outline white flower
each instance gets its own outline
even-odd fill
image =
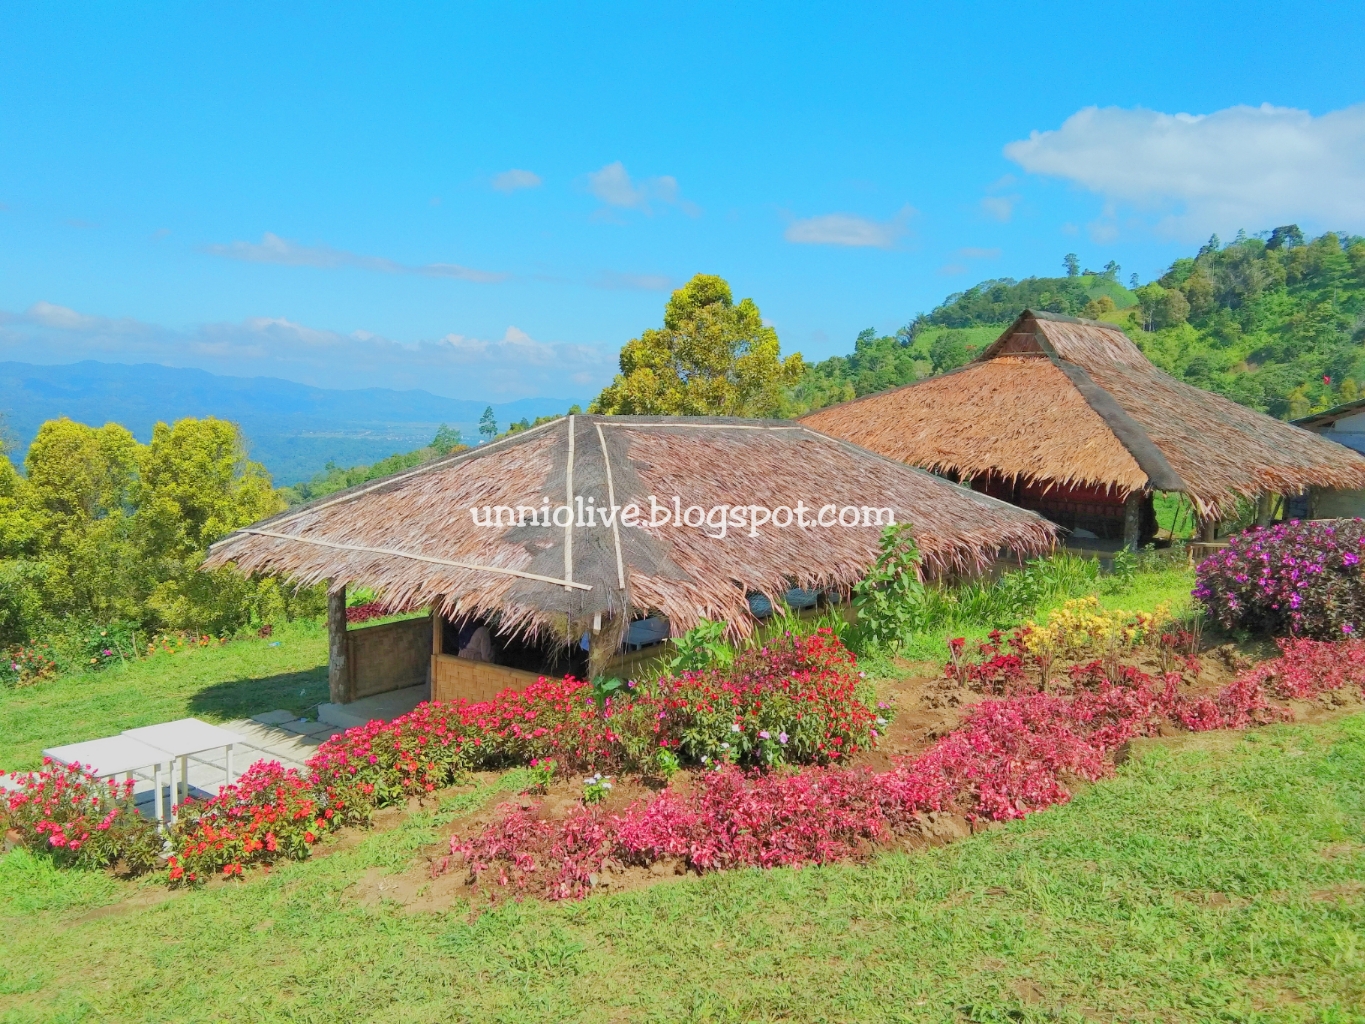
[[[731,731],[738,734],[741,730],[740,724],[731,724]]]
[[[887,721],[885,718],[880,717],[876,718],[876,723],[879,725],[886,725]]]
[[[730,745],[727,743],[721,743],[720,748],[724,750],[728,750]]]

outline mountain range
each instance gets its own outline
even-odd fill
[[[466,442],[478,437],[478,422],[489,402],[447,398],[421,390],[400,391],[380,388],[349,390],[319,388],[275,378],[222,376],[200,370],[149,364],[130,365],[87,361],[60,366],[0,361],[0,415],[17,463],[44,421],[65,416],[95,426],[111,421],[125,425],[141,442],[149,440],[155,422],[214,415],[240,424],[252,458],[263,463],[279,486],[308,479],[331,463],[341,465],[366,464],[428,444],[441,423],[460,430]],[[491,404],[500,430],[516,420],[563,412],[568,403],[561,399],[533,398]]]

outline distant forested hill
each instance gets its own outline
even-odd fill
[[[1121,326],[1157,365],[1180,379],[1282,418],[1296,418],[1360,396],[1365,376],[1365,238],[1329,233],[1307,240],[1296,226],[1286,225],[1252,238],[1242,234],[1225,246],[1215,236],[1193,256],[1179,259],[1156,281],[1129,290],[1117,281],[1118,267],[1112,263],[1100,273],[1078,272],[1064,277],[989,280],[950,297],[928,314],[920,315],[892,336],[859,335],[853,354],[813,364],[792,396],[797,413],[899,385],[965,363],[1026,307],[1108,321]]]
[[[13,459],[18,465],[42,422],[64,416],[96,427],[110,421],[122,424],[141,440],[148,441],[155,422],[212,416],[238,422],[247,438],[252,458],[265,464],[277,485],[303,482],[332,465],[371,464],[396,453],[407,453],[429,444],[442,423],[463,434],[466,440],[477,439],[485,401],[451,399],[418,390],[400,391],[379,388],[350,390],[323,389],[281,379],[230,377],[197,370],[149,364],[129,365],[88,361],[61,366],[0,361],[0,424],[13,446]],[[491,406],[500,429],[512,421],[562,412],[567,400],[536,398]]]

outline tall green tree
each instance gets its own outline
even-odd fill
[[[129,431],[113,422],[97,429],[65,418],[42,424],[25,458],[28,483],[26,499],[38,528],[37,555],[47,568],[45,604],[54,614],[74,614],[85,611],[105,620],[135,616],[144,568],[131,536],[131,517],[136,509],[139,445]]]
[[[496,420],[491,404],[484,411],[479,422],[479,430],[485,442],[490,441],[496,436],[498,432]]]
[[[699,274],[672,295],[665,307],[662,329],[648,329],[624,346],[620,355],[620,373],[592,404],[589,411],[612,414],[772,416],[782,412],[786,390],[798,383],[805,368],[799,353],[782,359],[777,332],[765,324],[756,303],[748,297],[735,304],[729,284],[719,276]]]
[[[156,424],[151,443],[140,451],[140,470],[134,538],[150,576],[145,606],[161,621],[178,625],[202,625],[221,629],[236,625],[246,596],[237,577],[228,570],[206,575],[197,571],[209,545],[234,530],[282,510],[286,505],[262,466],[248,459],[240,429],[233,423],[211,417]]]

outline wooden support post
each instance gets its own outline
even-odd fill
[[[1274,496],[1268,492],[1258,495],[1257,526],[1265,527],[1269,525],[1272,518],[1274,503]]]
[[[347,654],[347,644],[346,589],[344,585],[333,591],[329,580],[327,611],[329,646],[329,692],[331,703],[347,704],[351,699],[350,675]]]
[[[1142,516],[1145,503],[1145,495],[1138,491],[1133,491],[1125,498],[1124,511],[1123,543],[1125,548],[1131,551],[1136,551],[1141,544]]]
[[[1208,542],[1216,541],[1218,522],[1214,519],[1206,519],[1201,524],[1201,540]]]
[[[594,679],[605,674],[609,663],[619,652],[626,632],[627,620],[626,615],[617,615],[605,621],[598,631],[590,633],[589,642],[589,678]]]
[[[432,633],[432,655],[439,655],[443,654],[444,619],[440,611],[440,605],[444,595],[439,595],[432,603],[431,613]]]

